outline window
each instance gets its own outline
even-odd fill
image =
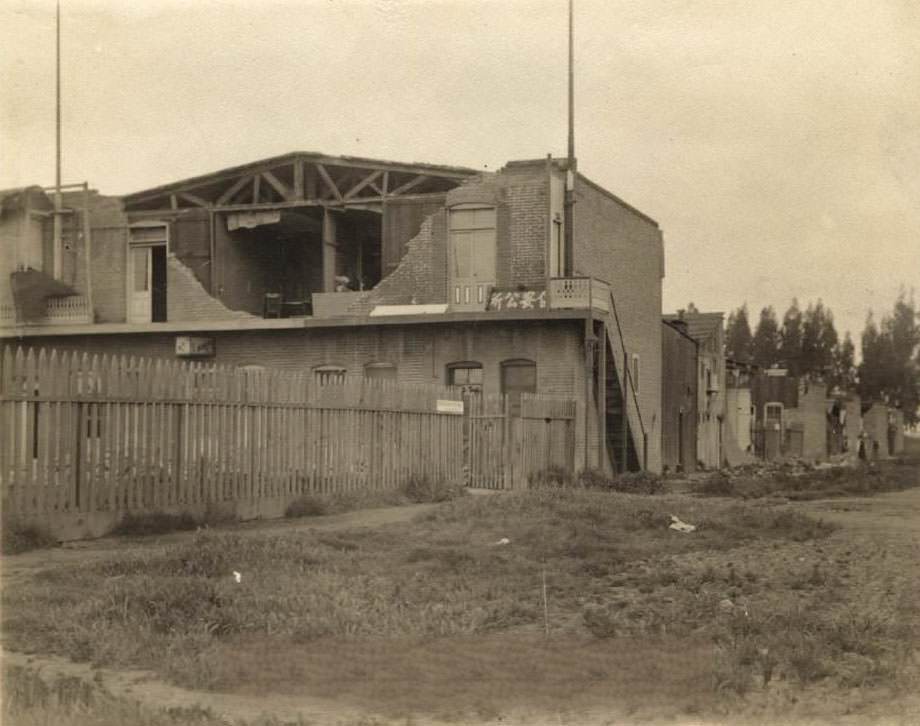
[[[482,389],[483,373],[482,365],[477,362],[459,362],[450,364],[447,366],[447,381],[448,385],[461,387],[464,393],[481,393]]]
[[[765,428],[768,430],[781,430],[783,421],[783,403],[767,403],[765,406]]]
[[[552,220],[552,231],[550,255],[550,277],[561,277],[564,272],[564,253],[563,224],[561,215],[557,213]]]
[[[378,362],[367,364],[364,369],[364,378],[370,380],[378,380],[395,381],[397,377],[397,369],[395,365],[387,362]]]
[[[632,356],[632,368],[631,373],[633,386],[637,393],[640,389],[640,358],[639,354],[635,353]]]
[[[521,393],[536,393],[537,376],[536,363],[529,360],[519,359],[506,361],[501,364],[501,392],[509,396],[509,412],[514,416],[519,416],[521,407]]]
[[[469,205],[459,205],[451,209],[449,218],[450,238],[450,273],[452,289],[451,300],[454,305],[482,307],[487,303],[488,288],[495,284],[496,228],[496,211],[494,207],[484,207]]]
[[[345,383],[346,368],[336,365],[323,365],[313,369],[314,375],[314,379],[320,386],[335,385],[340,385]]]

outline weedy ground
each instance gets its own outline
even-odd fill
[[[449,501],[405,524],[358,530],[243,534],[210,530],[197,532],[179,545],[135,551],[76,567],[47,569],[3,594],[3,645],[14,650],[58,654],[108,667],[143,667],[185,687],[261,695],[307,693],[363,706],[386,715],[424,714],[460,721],[486,721],[520,709],[577,713],[615,703],[627,721],[655,714],[677,719],[722,717],[731,713],[793,713],[810,693],[837,694],[841,710],[857,707],[843,696],[857,692],[866,703],[916,688],[915,652],[918,642],[917,539],[857,538],[790,505],[678,496],[646,496],[580,489],[546,488]],[[667,528],[672,514],[698,527],[689,535]]]
[[[898,491],[920,486],[920,454],[910,457],[870,463],[860,463],[854,466],[837,466],[829,468],[819,468],[799,462],[769,465],[759,464],[741,466],[734,469],[716,471],[696,481],[692,489],[702,495],[753,499],[767,497],[780,497],[793,501],[804,501],[844,496],[870,496],[881,493]]]

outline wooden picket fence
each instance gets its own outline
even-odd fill
[[[513,416],[505,396],[466,398],[458,388],[422,385],[284,371],[243,369],[197,363],[28,350],[5,349],[0,358],[0,486],[4,511],[22,520],[40,522],[62,516],[83,520],[100,513],[110,522],[127,512],[179,511],[212,505],[275,502],[275,508],[250,507],[251,516],[274,516],[299,495],[397,488],[413,474],[497,489],[525,486],[529,473],[552,464],[570,467],[574,448],[574,402],[524,394]]]
[[[480,488],[521,488],[527,486],[533,474],[553,466],[560,467],[571,471],[574,466],[575,441],[574,437],[575,402],[570,399],[533,394],[521,394],[517,401],[500,394],[481,394],[466,397],[467,424],[466,439],[467,444],[468,480],[471,485]]]

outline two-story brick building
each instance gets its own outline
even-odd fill
[[[575,466],[661,470],[661,291],[664,267],[662,234],[656,222],[581,175],[576,173],[573,248],[566,256],[564,232],[566,163],[551,159],[511,162],[497,172],[306,153],[293,153],[115,198],[92,195],[83,211],[81,197],[68,198],[67,252],[74,260],[69,307],[87,313],[64,320],[55,311],[61,291],[47,297],[47,310],[25,316],[8,311],[0,321],[0,334],[5,342],[89,351],[166,357],[195,356],[224,364],[312,370],[323,379],[348,374],[413,382],[440,382],[495,393],[535,392],[564,395],[577,401]],[[36,258],[18,255],[10,275],[36,270]]]

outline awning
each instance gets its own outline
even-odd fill
[[[228,231],[233,231],[242,228],[251,229],[262,225],[279,223],[281,219],[281,210],[275,210],[273,211],[239,212],[229,214],[227,218],[227,227]]]
[[[12,272],[10,277],[14,303],[17,311],[17,317],[22,321],[34,321],[43,317],[46,312],[45,300],[50,297],[64,297],[78,294],[73,288],[40,271],[29,269],[30,270]]]

